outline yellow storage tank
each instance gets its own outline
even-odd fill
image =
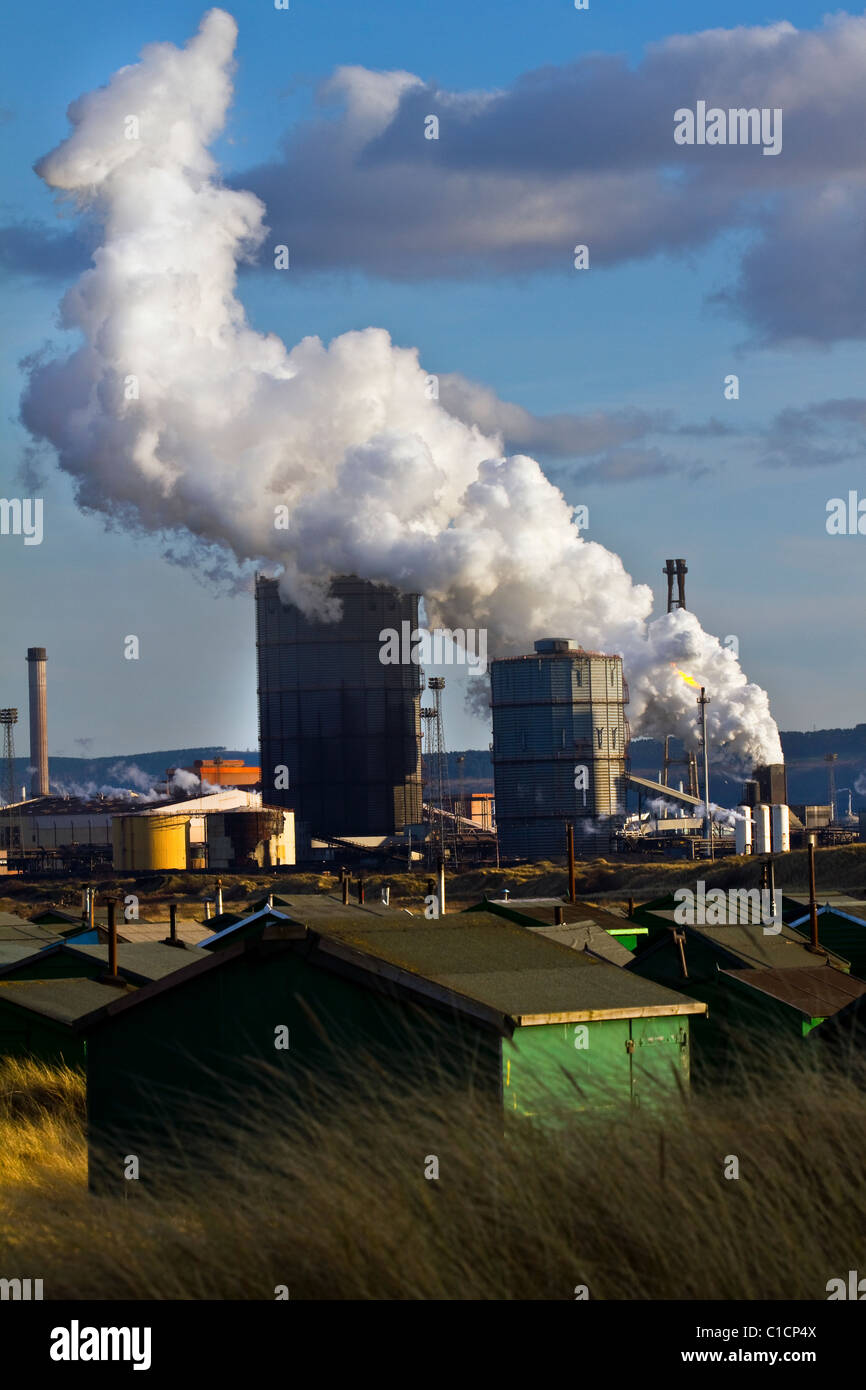
[[[168,870],[186,870],[190,859],[190,817],[182,815],[133,815],[114,816],[112,823],[114,869],[121,871]]]

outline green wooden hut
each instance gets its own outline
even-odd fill
[[[693,1037],[694,1080],[711,1083],[747,1058],[748,1051],[776,1039],[784,1042],[803,1037],[817,1020],[842,1007],[851,997],[851,981],[846,985],[848,962],[826,950],[814,955],[806,936],[781,923],[778,931],[767,931],[760,921],[694,925],[677,924],[672,910],[657,911],[658,928],[649,947],[637,953],[626,970],[677,990],[708,1005],[707,1018]],[[793,972],[800,980],[786,983],[781,977]],[[817,1006],[823,997],[826,1009]]]
[[[866,902],[841,895],[834,895],[826,900],[822,900],[818,908],[818,940],[822,946],[848,960],[852,974],[866,980]],[[792,918],[791,925],[800,932],[808,935],[810,930],[810,915],[808,903],[801,903],[799,912]]]
[[[360,1068],[370,1068],[386,1087],[408,1078],[424,1088],[443,1079],[512,1111],[554,1121],[560,1106],[663,1105],[689,1077],[689,1017],[705,1013],[704,1004],[538,936],[490,914],[455,914],[436,921],[400,914],[330,914],[327,926],[312,927],[268,912],[187,967],[114,1000],[72,1026],[87,1039],[88,1100],[93,1186],[122,1184],[121,1157],[140,1155],[143,1171],[153,1171],[165,1134],[181,1135],[191,1145],[202,1103],[237,1104],[225,1098],[256,1092],[256,1062],[283,1069],[289,1085],[314,1094],[310,1081],[327,1076],[352,1091]],[[290,1045],[281,1051],[274,1042],[285,1033]]]

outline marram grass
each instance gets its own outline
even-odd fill
[[[348,1096],[334,1091],[314,1110],[299,1110],[275,1074],[237,1116],[235,1096],[209,1118],[211,1142],[194,1163],[179,1150],[165,1159],[166,1196],[157,1197],[131,1182],[125,1198],[95,1198],[87,1191],[82,1079],[74,1073],[11,1062],[0,1068],[0,1277],[42,1277],[46,1298],[273,1299],[281,1288],[293,1299],[573,1299],[583,1285],[593,1299],[825,1299],[827,1280],[866,1266],[865,1074],[824,1072],[805,1045],[788,1062],[769,1054],[726,1090],[675,1099],[664,1120],[648,1111],[576,1112],[557,1128],[544,1129],[476,1100],[456,1100],[444,1085],[439,1093],[387,1092],[374,1078]]]

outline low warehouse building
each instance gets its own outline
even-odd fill
[[[168,871],[209,868],[242,870],[259,867],[278,867],[295,863],[294,812],[263,807],[261,793],[231,788],[114,817],[113,825],[114,869],[127,872]]]

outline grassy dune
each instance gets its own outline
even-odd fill
[[[573,1299],[580,1284],[596,1299],[824,1299],[828,1279],[866,1266],[866,1240],[859,1215],[866,1207],[864,1073],[844,1076],[821,1070],[804,1046],[796,1066],[768,1057],[728,1093],[680,1101],[663,1124],[649,1112],[577,1114],[556,1130],[493,1113],[480,1102],[439,1094],[386,1094],[369,1081],[350,1097],[331,1095],[323,1117],[297,1111],[275,1077],[266,1100],[253,1105],[227,1096],[221,1114],[211,1116],[212,1140],[204,1161],[166,1155],[164,1173],[171,1195],[159,1199],[130,1182],[126,1199],[93,1198],[86,1190],[81,1078],[26,1064],[0,1068],[0,1276],[43,1277],[46,1298],[272,1299],[283,1284],[293,1299]],[[438,1157],[439,1180],[423,1175]]]
[[[713,887],[760,886],[763,857],[729,857],[712,864],[702,861],[611,859],[579,861],[576,866],[577,897],[584,899],[600,898],[625,903],[630,895],[639,900],[671,892],[700,878]],[[500,868],[480,867],[447,875],[447,899],[455,909],[501,893],[506,887],[514,897],[566,895],[569,888],[564,860]],[[124,876],[104,875],[95,880],[101,899],[133,891],[141,895],[141,913],[155,920],[168,920],[168,902],[178,901],[182,915],[204,918],[204,900],[215,897],[217,875],[175,873]],[[239,912],[249,901],[261,899],[270,890],[286,894],[338,892],[338,874],[284,871],[278,875],[221,874],[225,908]],[[25,914],[49,902],[57,902],[78,913],[84,880],[12,880],[0,884],[0,909]],[[866,843],[818,850],[817,873],[819,896],[822,888],[866,893]],[[421,868],[412,872],[364,873],[369,900],[378,900],[381,886],[391,884],[391,903],[421,911],[431,871]],[[776,857],[776,883],[784,890],[806,892],[808,887],[807,854],[805,849]]]

